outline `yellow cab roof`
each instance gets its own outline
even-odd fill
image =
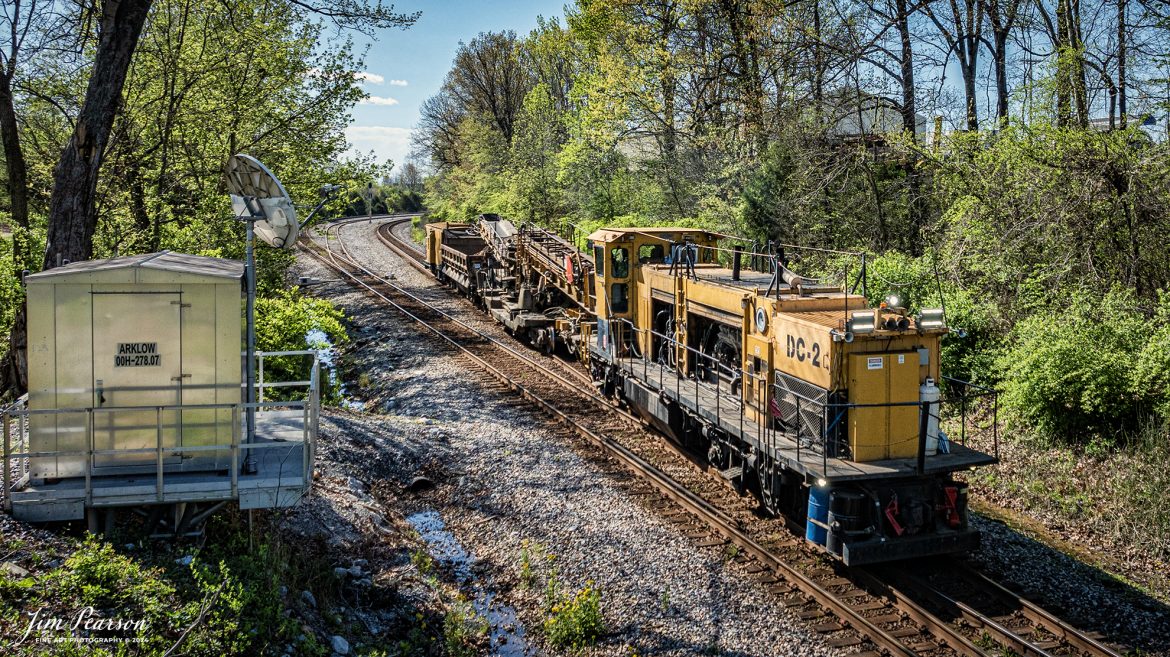
[[[632,233],[639,233],[651,235],[664,234],[692,235],[708,233],[702,229],[679,227],[661,226],[658,227],[602,228],[587,236],[587,239],[596,242],[609,242]]]

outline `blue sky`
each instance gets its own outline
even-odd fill
[[[397,0],[394,11],[403,12],[421,11],[422,15],[413,27],[406,30],[384,30],[371,42],[359,42],[359,46],[369,43],[365,71],[361,78],[363,89],[371,96],[353,109],[353,122],[346,132],[352,150],[374,153],[379,162],[393,160],[397,168],[406,160],[410,147],[410,130],[417,124],[420,104],[439,89],[454,57],[460,41],[467,42],[481,32],[512,30],[523,36],[536,26],[537,16],[556,17],[563,23],[563,10],[566,0],[514,0],[499,2],[468,0],[443,1],[425,0]]]

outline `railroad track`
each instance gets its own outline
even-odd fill
[[[413,264],[424,265],[424,254],[422,246],[413,241],[412,234],[413,222],[408,220],[393,219],[382,224],[378,229],[378,235],[381,240]]]
[[[934,561],[919,565],[918,572],[886,567],[882,576],[885,581],[896,583],[925,600],[928,606],[957,619],[965,633],[979,642],[993,641],[1019,655],[1041,657],[1071,657],[1083,655],[1117,655],[1118,651],[1102,643],[1100,634],[1081,632],[1034,603],[1025,599],[966,564],[951,561],[945,564]]]
[[[324,241],[308,237],[300,242],[305,251],[355,285],[423,327],[450,350],[464,355],[477,367],[595,445],[637,477],[626,486],[665,519],[676,524],[701,547],[725,546],[726,551],[832,646],[849,650],[860,657],[1018,654],[1045,657],[1085,656],[1120,657],[1119,653],[972,570],[949,559],[950,571],[967,573],[968,577],[917,576],[893,565],[872,569],[847,569],[816,554],[790,532],[778,531],[779,521],[761,519],[712,502],[679,481],[644,456],[661,450],[663,440],[649,437],[643,426],[630,416],[614,414],[614,406],[571,373],[551,360],[513,342],[497,339],[361,265],[349,252],[340,228],[364,219],[336,222],[325,227]],[[376,230],[380,240],[418,269],[425,271],[421,251],[409,238],[409,219],[390,219]]]

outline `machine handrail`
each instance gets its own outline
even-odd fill
[[[917,407],[924,409],[936,404],[938,409],[933,415],[940,418],[944,406],[959,405],[961,434],[958,442],[965,445],[967,441],[968,402],[973,399],[990,398],[992,402],[993,420],[991,425],[994,457],[998,458],[998,391],[990,388],[952,377],[942,376],[942,380],[960,387],[960,395],[950,395],[940,390],[939,400],[932,402],[917,400],[905,402],[861,403],[822,400],[814,399],[790,389],[780,391],[773,389],[773,399],[790,395],[797,400],[798,416],[801,403],[820,408],[821,426],[819,434],[808,439],[818,441],[823,452],[827,453],[825,447],[830,438],[828,434],[840,419],[840,413],[849,409],[866,408]],[[681,348],[713,364],[717,372],[727,374],[734,382],[736,375],[741,377],[741,381],[754,380],[775,387],[775,383],[766,381],[766,377],[750,372],[746,367],[732,368],[712,357],[669,336],[650,329],[640,328],[627,318],[615,317],[609,319],[611,339],[616,338],[613,334],[613,325],[630,328],[635,334],[648,334],[666,340],[669,345]],[[687,377],[697,390],[702,386],[715,391],[717,400],[720,396],[719,376],[714,384],[702,380],[693,375]],[[738,397],[741,417],[746,410],[746,401],[743,396],[745,388],[741,385],[737,396],[733,390],[732,397]],[[668,363],[658,363],[663,367],[671,370],[681,379],[682,375],[678,368]],[[796,436],[799,447],[803,424],[798,420],[796,424]],[[654,360],[636,350],[634,355],[645,362]],[[771,409],[761,407],[755,410],[771,415]],[[828,416],[834,412],[838,417],[830,422]],[[721,409],[717,409],[716,417],[721,418]],[[967,393],[968,389],[976,390],[975,394]]]
[[[255,356],[260,357],[294,356],[299,355],[318,357],[318,350],[288,350],[286,351],[257,351]],[[241,351],[241,357],[246,357],[246,352]]]

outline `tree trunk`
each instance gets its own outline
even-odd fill
[[[820,8],[820,0],[814,0],[813,7],[813,74],[812,87],[814,106],[815,125],[821,125],[824,106],[824,84],[825,68],[822,55],[822,34]]]
[[[63,150],[60,161],[54,171],[54,185],[49,207],[48,242],[44,260],[44,269],[55,267],[65,260],[84,260],[92,256],[92,240],[96,225],[96,193],[97,177],[115,116],[121,104],[122,91],[137,41],[153,0],[106,0],[102,6],[101,33],[84,102],[73,134]]]
[[[1076,125],[1082,128],[1088,127],[1088,106],[1086,76],[1079,0],[1057,0],[1057,19],[1055,44],[1058,58],[1057,71],[1057,121],[1060,126]]]
[[[672,67],[672,63],[667,55],[664,59],[660,74],[660,78],[663,106],[663,150],[669,166],[674,166],[677,145],[676,112],[675,98],[677,81]],[[671,40],[674,29],[674,19],[669,8],[665,8],[659,36],[659,46],[663,53],[671,53]]]
[[[977,132],[979,128],[977,97],[976,86],[976,64],[974,54],[970,66],[962,66],[964,81],[964,87],[966,103],[966,114],[967,130],[973,132]]]
[[[980,50],[980,38],[982,33],[983,19],[982,7],[974,0],[966,0],[965,5],[965,14],[961,16],[956,13],[956,25],[960,25],[963,33],[957,36],[962,47],[960,51],[965,89],[968,131],[979,131],[978,105],[976,87],[976,78],[978,74],[978,61]]]
[[[1056,93],[1056,110],[1057,126],[1066,127],[1071,123],[1071,77],[1067,60],[1069,53],[1071,38],[1069,32],[1069,9],[1068,0],[1058,0],[1057,7],[1057,18],[1055,47],[1058,59],[1057,66]]]
[[[759,44],[754,30],[749,29],[749,34],[747,40],[747,49],[750,65],[748,70],[750,90],[750,109],[752,120],[756,127],[754,144],[757,156],[761,157],[766,152],[769,140],[765,124],[764,98],[765,94],[760,67]]]
[[[735,0],[723,0],[722,7],[727,20],[737,67],[737,82],[744,108],[747,141],[755,153],[762,153],[766,148],[767,141],[764,132],[763,88],[759,73],[758,46],[755,38],[750,34],[751,28],[744,20],[740,3]]]
[[[1118,6],[1117,20],[1118,28],[1118,68],[1117,93],[1120,127],[1123,131],[1127,126],[1127,86],[1126,73],[1127,41],[1126,18],[1127,0],[1117,0]]]
[[[916,142],[917,117],[916,108],[913,52],[909,22],[910,9],[908,0],[895,0],[896,16],[896,27],[901,41],[900,66],[902,93],[902,106],[901,111],[904,131],[910,137],[912,144]],[[906,186],[909,228],[908,242],[910,254],[917,256],[923,253],[922,233],[925,221],[925,211],[922,206],[919,173],[912,157],[907,159],[903,167],[906,175]]]
[[[986,17],[992,36],[989,46],[992,55],[996,89],[996,117],[999,129],[1006,127],[1009,116],[1009,102],[1007,76],[1007,60],[1006,45],[1017,18],[1022,0],[978,0],[982,12]]]
[[[20,142],[16,115],[11,87],[11,76],[0,73],[0,139],[3,143],[3,149],[7,172],[7,184],[11,205],[11,214],[13,222],[13,267],[16,280],[20,279],[21,273],[28,263],[25,248],[29,225],[28,203],[27,166]]]
[[[978,105],[976,93],[976,77],[978,73],[978,58],[983,25],[984,3],[979,0],[964,0],[961,4],[956,0],[949,2],[950,13],[947,21],[942,20],[928,2],[922,4],[922,9],[935,25],[951,50],[955,53],[963,80],[967,131],[978,131]]]
[[[67,260],[84,260],[92,256],[92,241],[97,222],[96,205],[97,176],[117,112],[121,104],[122,89],[152,0],[106,0],[101,4],[100,34],[84,102],[74,130],[54,171],[54,184],[49,208],[48,241],[43,263],[44,269],[50,269]],[[10,338],[10,348],[3,367],[4,388],[17,394],[27,389],[27,316],[22,306],[17,312]]]
[[[1066,0],[1069,5],[1068,17],[1072,51],[1074,55],[1072,71],[1073,76],[1072,87],[1078,127],[1087,128],[1089,117],[1084,47],[1080,17],[1080,0]]]
[[[996,50],[994,54],[994,63],[996,83],[997,103],[997,121],[1001,130],[1006,126],[1008,121],[1009,103],[1007,83],[1006,46],[1008,32],[1005,30],[1001,32],[997,31],[994,35],[994,39]]]
[[[909,24],[909,10],[907,0],[895,0],[896,15],[895,20],[901,43],[900,60],[900,67],[902,94],[902,103],[901,112],[904,129],[910,136],[912,141],[916,141],[916,123],[915,88],[912,45]]]

